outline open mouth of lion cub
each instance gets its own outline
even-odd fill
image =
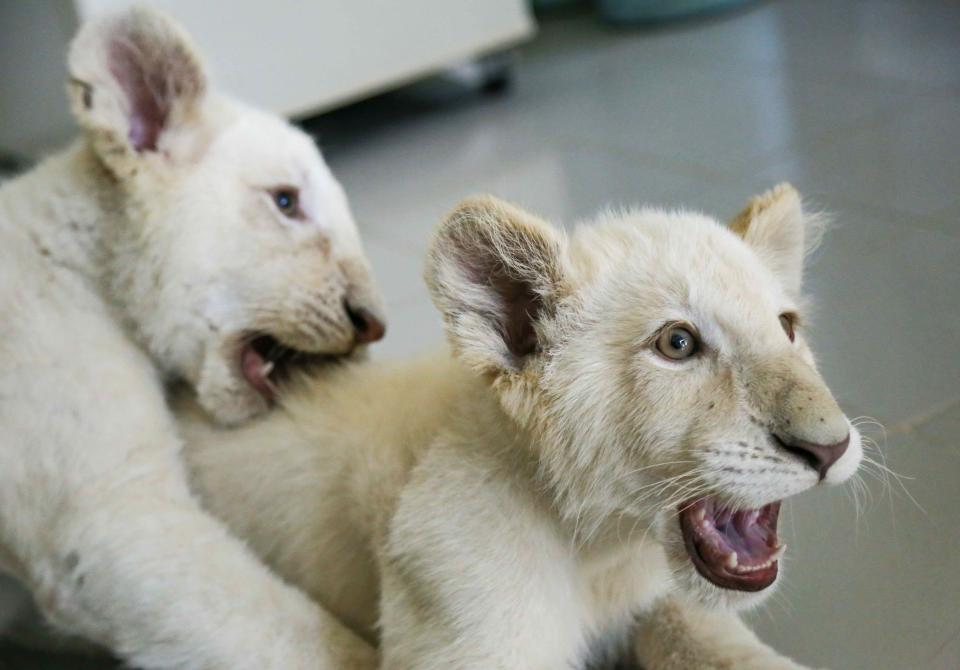
[[[777,579],[778,561],[786,548],[778,539],[777,526],[781,502],[777,501],[756,509],[730,511],[713,498],[707,497],[681,505],[679,516],[685,547],[697,571],[705,578],[719,587],[742,591],[760,591],[771,585]]]
[[[272,335],[258,334],[246,339],[241,347],[239,357],[240,372],[249,385],[268,401],[274,401],[277,391],[278,385],[289,378],[296,370],[306,370],[317,365],[325,364],[343,357],[350,352],[338,355],[327,353],[306,352],[285,345]]]

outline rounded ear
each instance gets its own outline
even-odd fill
[[[476,371],[497,373],[522,369],[528,360],[545,346],[542,320],[554,313],[558,300],[567,293],[564,257],[565,240],[559,232],[543,221],[505,202],[486,195],[462,202],[440,225],[428,251],[426,278],[435,304],[443,315],[454,353]]]
[[[740,236],[778,277],[789,292],[799,294],[801,289],[804,259],[819,243],[824,227],[823,217],[805,214],[799,193],[789,183],[782,183],[760,195],[752,198],[744,210],[734,218],[730,225],[731,230]]]
[[[161,152],[170,156],[175,134],[198,122],[200,104],[205,94],[207,82],[200,60],[185,33],[169,19],[147,8],[137,7],[84,24],[71,44],[68,61],[72,109],[79,123],[93,139],[95,148],[108,165],[116,169],[148,152]]]

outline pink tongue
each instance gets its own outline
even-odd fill
[[[753,557],[765,558],[770,552],[767,542],[767,536],[766,531],[756,524],[756,512],[741,512],[734,515],[733,524],[734,532],[727,534],[727,538],[732,541],[738,553],[747,554]],[[747,516],[752,515],[752,519]]]
[[[272,399],[274,394],[274,387],[264,372],[267,365],[262,356],[255,351],[252,347],[248,346],[244,350],[241,363],[241,370],[244,377],[256,391],[268,399]]]
[[[760,510],[746,510],[730,514],[729,512],[719,514],[717,518],[717,529],[730,547],[735,550],[742,559],[753,559],[761,562],[766,560],[772,555],[776,538],[770,529],[758,523],[760,515]]]

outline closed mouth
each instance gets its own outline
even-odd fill
[[[255,334],[244,339],[239,355],[239,370],[241,375],[252,388],[269,402],[275,401],[278,385],[289,379],[294,373],[312,368],[320,364],[326,364],[339,359],[350,353],[334,354],[302,351],[283,344],[275,337],[267,334]]]
[[[730,511],[714,498],[707,497],[682,504],[679,514],[681,529],[686,550],[699,574],[715,585],[727,589],[750,592],[760,591],[768,587],[776,580],[779,567],[778,563],[786,548],[778,539],[777,524],[781,502],[777,501],[756,509]]]

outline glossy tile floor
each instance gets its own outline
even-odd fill
[[[842,670],[957,670],[960,666],[960,421],[960,71],[960,4],[950,0],[780,0],[711,20],[649,31],[610,30],[586,14],[547,18],[537,40],[521,50],[513,92],[494,97],[421,90],[387,96],[310,122],[352,198],[373,263],[389,300],[390,328],[376,356],[398,356],[427,349],[442,339],[440,325],[419,278],[424,247],[431,228],[460,197],[484,190],[515,200],[555,220],[569,223],[608,205],[647,202],[698,208],[724,219],[733,215],[750,196],[781,180],[790,180],[816,205],[835,214],[836,224],[808,272],[808,286],[817,304],[814,339],[823,372],[851,416],[873,417],[862,427],[881,444],[888,467],[904,476],[887,489],[865,474],[871,493],[858,518],[849,491],[816,491],[790,503],[784,524],[791,555],[784,586],[752,619],[764,640],[807,665]],[[103,667],[52,662],[0,656],[0,667]]]

